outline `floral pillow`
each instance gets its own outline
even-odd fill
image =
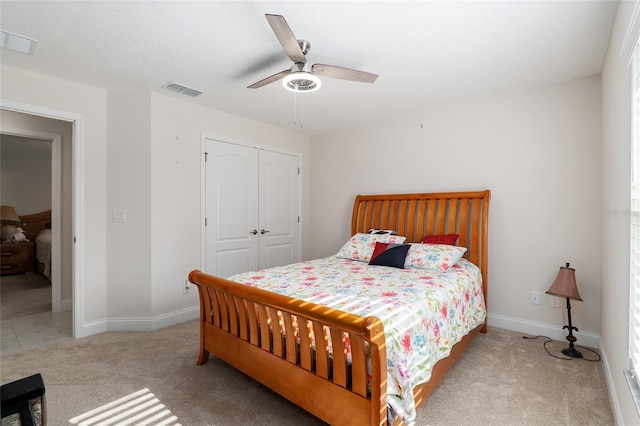
[[[376,242],[398,244],[402,244],[407,239],[403,236],[385,234],[371,234],[357,233],[351,237],[339,251],[336,256],[340,258],[348,259],[366,262],[370,261],[375,248]]]
[[[405,261],[405,268],[409,268],[426,269],[441,272],[446,272],[454,265],[458,262],[467,250],[465,247],[461,247],[442,244],[411,244],[410,248]]]

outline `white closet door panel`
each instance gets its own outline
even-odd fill
[[[260,268],[275,267],[300,261],[299,238],[299,214],[300,209],[299,190],[300,181],[299,170],[299,158],[296,156],[264,150],[260,151],[260,228],[261,232],[260,245]]]
[[[206,146],[208,155],[206,167],[206,213],[207,217],[206,238],[206,272],[224,277],[258,268],[259,246],[259,234],[252,233],[258,226],[258,149],[207,139]]]
[[[249,271],[256,269],[252,264],[252,260],[256,256],[252,256],[250,249],[244,248],[238,249],[230,249],[222,251],[218,251],[216,254],[216,264],[219,266],[215,274],[222,277],[229,277],[238,273]]]

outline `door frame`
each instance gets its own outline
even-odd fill
[[[72,233],[73,237],[72,248],[72,311],[73,337],[82,337],[85,319],[84,310],[84,255],[83,251],[84,245],[84,214],[81,208],[84,204],[84,149],[85,119],[83,115],[71,112],[44,107],[0,98],[0,109],[49,118],[72,123],[72,139],[71,143],[72,151],[72,207]]]
[[[61,145],[62,135],[37,131],[30,129],[17,128],[2,126],[0,129],[0,134],[23,137],[33,139],[37,139],[51,142],[51,223],[51,229],[53,234],[59,237],[52,240],[51,262],[52,268],[51,282],[52,286],[52,312],[56,313],[62,311],[61,272],[61,240],[59,236],[61,235],[61,197],[62,179],[61,172],[62,166]]]
[[[216,134],[205,132],[201,132],[201,145],[200,200],[200,247],[200,270],[205,271],[206,265],[206,159],[206,139],[212,139],[227,143],[233,144],[280,153],[297,157],[300,170],[300,181],[298,203],[298,209],[300,217],[300,226],[298,234],[297,241],[300,258],[302,258],[302,226],[303,222],[302,205],[302,162],[302,153],[268,145],[265,145],[227,137]]]

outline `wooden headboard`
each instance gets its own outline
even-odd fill
[[[21,225],[26,236],[30,241],[34,241],[38,233],[43,229],[51,227],[51,210],[46,211],[29,215],[20,215]]]
[[[470,192],[398,194],[382,195],[357,195],[354,204],[351,229],[352,235],[359,232],[366,233],[371,229],[391,229],[406,237],[408,242],[420,242],[425,235],[459,234],[458,246],[467,247],[465,257],[480,268],[483,276],[485,301],[487,297],[488,261],[488,215],[490,196],[490,190]]]

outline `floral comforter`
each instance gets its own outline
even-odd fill
[[[422,269],[401,269],[382,266],[371,266],[366,263],[331,256],[326,258],[232,276],[230,280],[363,316],[376,316],[383,322],[387,347],[388,381],[388,403],[394,414],[408,423],[414,422],[416,413],[412,387],[430,380],[433,365],[439,360],[448,356],[453,345],[462,339],[466,334],[485,320],[486,312],[482,289],[481,269],[463,258],[447,272],[443,273]]]

